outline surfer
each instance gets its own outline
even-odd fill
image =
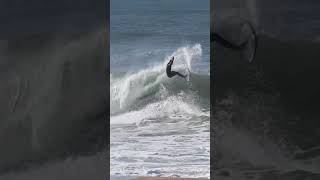
[[[185,78],[188,76],[186,75],[182,75],[181,73],[174,71],[171,70],[171,67],[173,63],[174,59],[174,57],[172,57],[168,63],[166,69],[166,73],[169,78],[171,78],[176,75],[181,76],[179,77]]]

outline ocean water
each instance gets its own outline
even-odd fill
[[[210,30],[210,9],[209,0],[165,0],[161,1],[151,0],[111,0],[110,45],[110,106],[111,110],[110,121],[110,174],[117,176],[169,176],[192,177],[209,177],[210,169],[210,80],[209,76],[210,50],[209,34]],[[173,55],[175,59],[172,69],[186,74],[190,69],[190,80],[187,81],[178,77],[168,78],[165,73],[165,68],[168,61]]]

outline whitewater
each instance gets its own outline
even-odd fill
[[[199,61],[201,61],[202,49],[200,44],[194,44],[185,46],[178,48],[169,56],[165,56],[163,62],[132,73],[111,74],[110,79],[110,99],[111,115],[110,120],[111,128],[111,136],[110,140],[111,150],[110,155],[111,175],[139,175],[162,176],[199,177],[209,177],[210,145],[210,111],[209,74],[203,74],[195,72],[192,67]],[[186,74],[186,68],[190,69],[191,73],[190,81],[176,77],[169,79],[165,72],[166,64],[173,55],[175,59],[172,69]]]

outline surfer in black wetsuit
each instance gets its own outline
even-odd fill
[[[188,76],[186,75],[182,75],[181,73],[174,71],[171,70],[171,67],[173,63],[174,59],[174,57],[172,57],[168,63],[166,69],[166,73],[169,78],[171,78],[176,75],[181,76],[179,77],[185,78]]]

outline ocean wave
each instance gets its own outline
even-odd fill
[[[111,110],[111,114],[112,114],[129,109],[140,100],[149,96],[153,96],[159,92],[161,86],[167,87],[170,92],[177,92],[180,90],[190,90],[191,87],[202,88],[198,86],[205,86],[209,87],[209,76],[193,73],[192,68],[192,61],[200,60],[202,52],[201,45],[197,44],[193,46],[188,46],[177,49],[172,55],[168,56],[164,59],[164,62],[158,65],[148,68],[139,71],[131,74],[111,74],[110,80]],[[171,56],[175,56],[175,61],[173,66],[173,70],[176,70],[181,72],[186,73],[186,68],[189,68],[191,72],[191,76],[190,83],[184,80],[177,77],[170,79],[166,76],[165,72],[166,64]]]
[[[200,43],[192,46],[187,46],[179,48],[169,56],[165,57],[163,63],[147,68],[131,74],[111,74],[110,79],[110,97],[111,115],[117,115],[121,113],[133,111],[126,115],[130,116],[133,115],[138,116],[133,110],[141,109],[143,107],[152,109],[151,106],[158,106],[163,105],[174,99],[178,102],[181,101],[181,94],[188,94],[183,97],[186,97],[196,93],[208,98],[210,95],[209,87],[210,83],[209,75],[198,74],[192,70],[192,64],[201,60],[202,51]],[[187,73],[187,68],[191,71],[190,76],[190,81],[187,81],[178,77],[175,77],[170,79],[166,76],[165,69],[168,61],[173,55],[175,58],[173,69],[183,73]],[[165,91],[169,96],[165,99],[160,97]],[[183,103],[188,104],[189,102],[184,101]],[[118,118],[122,116],[117,116]],[[180,95],[176,94],[180,93]]]
[[[187,95],[182,91],[176,95],[168,96],[168,92],[166,88],[162,84],[159,94],[158,101],[151,103],[149,103],[144,107],[138,110],[135,110],[119,114],[111,117],[111,124],[120,124],[135,123],[139,124],[142,120],[151,119],[160,119],[168,117],[174,118],[175,115],[177,115],[181,118],[185,119],[189,119],[195,116],[209,116],[209,112],[203,111],[194,99],[196,97],[189,95],[191,94]]]

